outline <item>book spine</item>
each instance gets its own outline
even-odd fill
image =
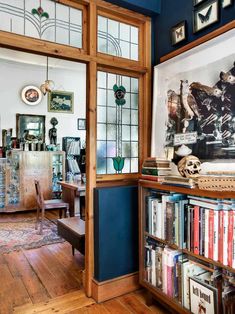
[[[219,212],[218,210],[214,210],[214,224],[213,241],[213,260],[218,261],[218,237],[219,221]]]
[[[199,254],[199,206],[196,206],[195,204],[194,209],[194,249],[193,251],[195,254]]]
[[[154,286],[156,286],[156,253],[154,249],[152,247],[151,254],[151,284]]]
[[[172,202],[167,201],[166,204],[166,231],[165,229],[166,236],[166,240],[170,243],[174,242],[173,241],[173,228],[172,230],[173,224],[173,211],[174,203]]]
[[[179,245],[179,202],[176,202],[175,205],[175,243],[178,247]]]
[[[223,245],[224,237],[223,239],[224,234],[223,230],[224,226],[224,212],[222,209],[219,213],[219,243],[218,247],[219,245],[218,252],[218,261],[222,263],[223,263]]]
[[[191,229],[190,236],[190,251],[192,251],[193,253],[194,247],[194,207],[191,208],[190,219],[190,231]]]
[[[165,249],[164,249],[162,253],[162,289],[165,294],[167,294],[167,253]]]
[[[205,243],[205,250],[204,255],[207,259],[209,256],[209,209],[205,209],[205,241],[204,239]]]
[[[152,216],[153,214],[152,221],[152,226],[151,231],[152,229],[152,235],[156,236],[157,228],[157,205],[158,201],[157,199],[153,199],[152,202]]]
[[[228,214],[228,266],[232,267],[232,258],[233,242],[233,227],[234,229],[233,223],[233,219],[234,211],[232,210],[230,210]]]
[[[208,244],[209,242],[208,249],[208,258],[214,259],[213,258],[213,241],[214,225],[214,212],[211,208],[209,211],[209,233]]]
[[[223,241],[224,239],[223,244],[223,264],[227,266],[228,264],[228,249],[227,251],[228,243],[228,210],[225,210],[224,213],[224,224]]]
[[[235,268],[235,212],[233,209],[233,237],[232,244],[233,242],[232,251],[232,268]]]
[[[142,174],[151,175],[156,175],[157,177],[158,173],[158,170],[156,169],[142,168],[141,171]]]

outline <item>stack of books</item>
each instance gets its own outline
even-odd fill
[[[188,188],[195,188],[197,185],[197,180],[192,178],[188,178],[180,176],[174,175],[173,175],[164,176],[164,177],[162,181],[163,184],[178,186],[180,186]]]
[[[169,175],[171,172],[170,161],[166,159],[155,157],[150,157],[146,159],[145,159],[143,163],[141,172],[143,179],[150,180],[158,181],[160,182],[163,180],[164,176]]]

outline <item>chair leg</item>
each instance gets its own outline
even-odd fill
[[[40,209],[38,205],[37,209],[36,220],[35,229],[37,230],[38,229],[38,225],[39,219]]]
[[[40,228],[40,232],[38,233],[42,234],[43,230],[43,223],[45,215],[45,209],[43,206],[41,216]]]
[[[68,205],[65,209],[65,217],[70,217],[69,207]]]
[[[59,217],[61,220],[62,216],[62,209],[59,209]]]

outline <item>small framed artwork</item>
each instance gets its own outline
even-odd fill
[[[171,28],[171,39],[172,45],[178,44],[180,42],[186,39],[186,21],[183,21],[179,23],[178,24]]]
[[[23,88],[21,92],[21,98],[25,104],[32,106],[36,105],[40,103],[42,99],[42,94],[41,90],[37,87],[32,85],[28,85]]]
[[[48,110],[49,112],[68,113],[73,113],[74,111],[74,94],[73,92],[69,92],[63,91],[54,90],[49,93],[48,94]]]
[[[195,6],[203,2],[204,1],[206,0],[193,0],[193,2],[194,6]]]
[[[78,130],[86,130],[86,119],[81,119],[79,118],[77,122],[78,123],[77,128],[78,126]]]
[[[189,277],[190,299],[190,305],[191,313],[195,314],[202,313],[218,314],[217,311],[216,302],[218,294],[218,290],[214,287],[207,284],[194,277]]]
[[[219,21],[219,15],[218,0],[211,0],[199,6],[197,6],[193,13],[193,29],[194,33],[195,33],[218,21]]]
[[[222,0],[222,8],[226,8],[232,5],[233,4],[233,0]]]
[[[17,139],[19,139],[23,141],[29,141],[27,142],[36,141],[45,141],[45,115],[41,115],[21,114],[16,114],[16,135]]]

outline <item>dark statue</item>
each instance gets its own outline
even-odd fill
[[[49,134],[50,144],[52,144],[56,145],[57,143],[57,129],[54,127],[58,124],[58,120],[54,117],[52,117],[50,121],[50,123],[54,126],[50,129],[49,130]]]

